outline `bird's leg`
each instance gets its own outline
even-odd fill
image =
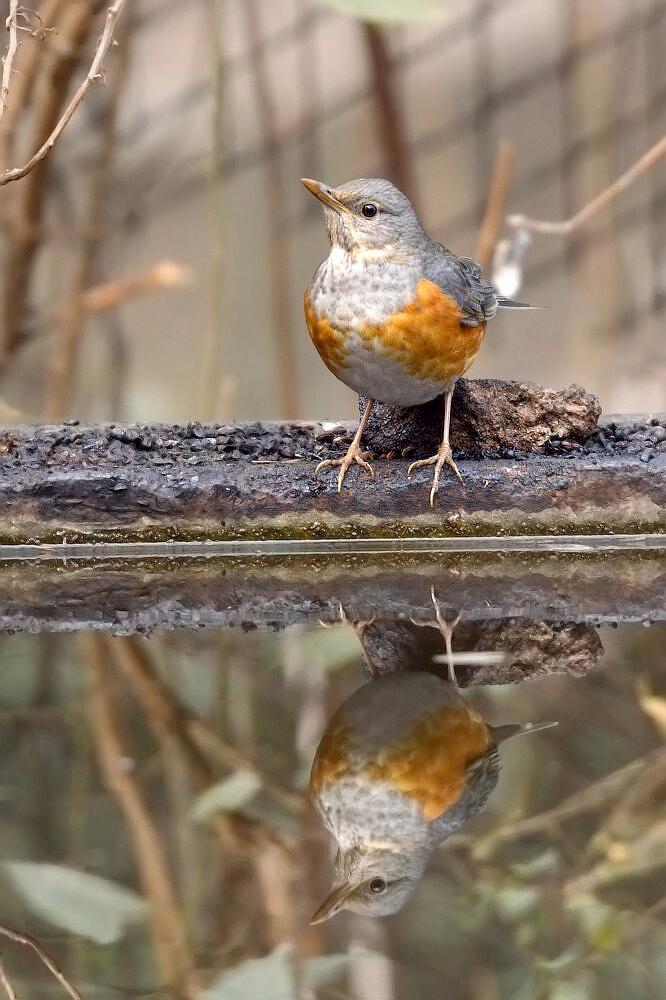
[[[353,440],[345,456],[339,459],[328,459],[320,462],[316,468],[315,473],[326,467],[341,467],[337,480],[337,492],[341,492],[343,481],[350,466],[354,462],[374,477],[374,471],[367,461],[360,446],[362,437],[374,404],[374,400],[369,400],[366,407]]]
[[[445,394],[445,403],[444,424],[442,441],[437,454],[429,458],[416,461],[409,466],[407,474],[409,478],[415,469],[431,465],[435,466],[429,502],[432,508],[439,488],[439,480],[441,469],[446,465],[450,466],[460,481],[464,485],[463,479],[453,459],[449,439],[451,408],[453,389]]]
[[[461,611],[451,623],[447,622],[442,613],[441,607],[433,585],[431,588],[431,598],[435,612],[435,621],[421,622],[411,619],[412,624],[419,627],[430,627],[437,628],[444,639],[446,652],[446,660],[450,682],[451,680],[457,687],[457,678],[455,673],[453,652],[452,647],[452,641],[453,633],[460,619],[462,613]]]

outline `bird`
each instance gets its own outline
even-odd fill
[[[449,644],[447,640],[448,677],[427,670],[395,672],[374,678],[359,688],[334,712],[317,748],[311,770],[309,788],[312,804],[337,845],[332,889],[310,920],[318,924],[345,909],[376,918],[398,912],[413,894],[435,848],[483,809],[498,779],[501,765],[499,748],[509,737],[550,728],[554,722],[489,725],[461,694],[455,681]]]
[[[386,179],[359,178],[334,187],[312,178],[301,178],[304,187],[322,203],[331,248],[328,257],[319,265],[305,293],[305,318],[310,337],[327,368],[347,386],[368,400],[355,435],[344,457],[321,461],[315,471],[338,466],[337,487],[339,494],[348,470],[354,462],[371,476],[375,474],[360,444],[375,401],[410,408],[444,395],[443,434],[437,454],[410,464],[408,478],[419,468],[434,465],[429,503],[434,506],[442,468],[449,466],[462,484],[462,475],[454,462],[450,442],[451,404],[456,381],[469,369],[481,346],[487,324],[500,308],[530,309],[534,307],[498,295],[473,258],[459,256],[428,236],[408,198]]]

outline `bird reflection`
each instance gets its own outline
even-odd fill
[[[343,703],[333,715],[317,749],[311,772],[310,791],[314,806],[338,844],[332,891],[311,919],[316,924],[345,909],[374,917],[396,913],[413,893],[436,846],[482,810],[500,775],[500,744],[515,735],[541,730],[556,723],[490,725],[463,698],[456,683],[452,633],[456,622],[446,622],[435,599],[436,615],[430,635],[417,626],[422,623],[398,624],[360,623],[354,627],[362,643],[370,680]],[[445,676],[441,674],[435,659],[442,648]],[[491,654],[476,653],[477,658],[502,656],[496,651]],[[373,657],[382,661],[373,666]]]

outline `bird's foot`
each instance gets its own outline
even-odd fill
[[[358,443],[353,441],[344,457],[337,459],[328,459],[319,463],[315,470],[315,474],[326,467],[339,467],[340,471],[337,478],[337,492],[341,493],[342,485],[348,470],[353,463],[364,469],[370,476],[374,476],[374,471],[370,464],[366,461],[366,453],[362,451]]]
[[[460,620],[463,612],[459,612],[453,620],[449,621],[445,618],[440,602],[436,593],[434,585],[432,584],[430,594],[435,613],[435,620],[425,621],[417,621],[411,618],[412,624],[419,627],[430,627],[438,629],[445,642],[446,654],[446,661],[450,680],[457,685],[457,679],[454,666],[454,658],[452,648],[452,640],[454,631]]]
[[[415,469],[431,465],[435,466],[429,501],[430,506],[434,508],[434,500],[439,488],[439,479],[442,468],[446,465],[450,466],[462,485],[464,486],[464,480],[452,456],[452,452],[449,444],[441,447],[437,454],[427,459],[418,460],[410,464],[407,474],[409,479]]]

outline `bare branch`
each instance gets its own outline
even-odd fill
[[[108,8],[104,30],[99,41],[89,70],[82,82],[51,133],[40,148],[27,163],[22,166],[7,171],[0,175],[0,186],[24,177],[40,162],[45,158],[55,145],[85,97],[92,83],[99,79],[104,58],[113,40],[113,32],[116,24],[126,0],[117,0]]]
[[[32,949],[38,956],[49,971],[62,986],[72,1000],[82,1000],[81,994],[71,985],[56,963],[43,948],[36,939],[27,934],[15,930],[4,924],[0,924],[0,934],[15,943]],[[15,995],[0,965],[0,980],[10,1000],[15,1000]]]
[[[3,66],[2,77],[2,81],[0,87],[0,119],[2,119],[7,103],[11,79],[13,61],[18,47],[18,27],[17,23],[18,11],[18,0],[9,0],[9,13],[4,24],[9,33],[9,40],[6,54],[3,58],[2,62]]]
[[[17,1000],[16,994],[11,983],[4,970],[2,962],[0,960],[0,985],[3,988],[8,1000]]]
[[[577,229],[600,211],[608,206],[621,194],[631,186],[633,182],[654,166],[666,153],[666,136],[664,136],[623,174],[569,219],[558,222],[536,220],[521,214],[515,214],[507,217],[507,224],[512,227],[548,235],[568,235]]]
[[[0,131],[0,176],[7,169],[15,131],[22,109],[28,105],[38,75],[43,53],[43,46],[35,44],[22,45],[20,71],[12,85],[12,103],[4,109],[5,114]],[[65,0],[45,0],[40,16],[42,23],[42,35],[55,30],[54,26]],[[43,40],[40,35],[38,40]]]
[[[503,223],[506,198],[515,159],[515,146],[512,142],[502,141],[498,146],[488,191],[486,204],[478,235],[474,257],[486,269],[491,265],[499,236]]]

